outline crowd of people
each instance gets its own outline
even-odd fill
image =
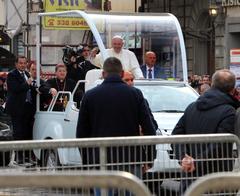
[[[103,60],[102,56],[97,47],[90,48],[86,43],[75,48],[67,46],[63,49],[63,57],[62,59],[63,63],[56,66],[55,71],[54,78],[58,78],[56,80],[51,76],[47,82],[45,83],[46,79],[42,74],[41,81],[41,86],[44,82],[45,86],[40,88],[40,89],[44,95],[49,89],[50,95],[55,96],[57,91],[69,89],[68,87],[75,85],[77,81],[84,80],[87,72],[92,69],[98,69],[103,68]],[[145,55],[144,64],[140,66],[138,61],[134,53],[129,50],[123,48],[124,40],[119,36],[114,36],[112,39],[111,48],[107,50],[108,55],[115,57],[119,59],[123,65],[123,69],[133,74],[134,78],[139,79],[145,78],[148,79],[166,79],[163,68],[157,62],[157,58],[155,52],[151,51],[147,51]],[[27,59],[22,57],[23,58],[17,58],[16,65],[16,70],[26,70],[25,78],[28,85],[32,82],[26,78],[31,76],[27,74],[30,73],[31,66],[35,66],[34,67],[36,73],[36,65],[35,61],[28,62]],[[6,78],[0,78],[0,114],[4,114],[5,107],[7,94],[7,82]],[[45,111],[47,107],[51,98],[48,93],[48,96],[42,96],[42,100],[45,102],[41,104],[41,109]],[[78,100],[81,98],[85,90],[82,82],[78,94]],[[22,68],[18,61],[20,59],[25,59]],[[66,78],[69,81],[67,86],[64,82]],[[9,95],[11,98],[11,90],[10,91]],[[36,78],[32,81],[36,82]],[[11,71],[10,73],[10,79],[11,77]],[[74,88],[71,87],[70,90]],[[79,107],[79,101],[78,104]]]
[[[63,63],[56,65],[54,77],[48,78],[46,81],[43,76],[40,81],[40,87],[36,89],[41,93],[41,110],[46,110],[51,100],[52,96],[56,96],[57,92],[60,91],[68,90],[72,91],[77,82],[77,81],[85,79],[86,74],[89,70],[103,68],[103,58],[97,47],[91,49],[86,43],[75,48],[67,46],[63,49],[63,57],[62,59]],[[9,72],[8,79],[4,78],[0,78],[0,111],[2,115],[8,107],[9,115],[14,114],[16,116],[14,109],[19,103],[12,98],[17,94],[17,96],[23,95],[20,106],[24,103],[24,96],[29,96],[31,92],[35,97],[36,93],[35,88],[32,84],[33,81],[36,87],[36,63],[33,61],[28,62],[24,56],[21,56],[16,59],[16,64],[15,75],[13,71]],[[139,79],[145,78],[148,79],[155,79],[159,78],[166,79],[163,68],[157,62],[156,54],[152,51],[147,51],[145,55],[144,64],[140,66],[134,53],[129,50],[123,48],[124,40],[119,36],[114,36],[112,39],[111,48],[107,50],[108,55],[118,58],[123,65],[123,69],[133,74],[134,78]],[[84,82],[80,86],[75,98],[76,102],[78,103],[78,107],[85,90]],[[11,82],[12,76],[13,74],[13,80],[19,78],[18,71],[24,80]],[[20,91],[15,89],[20,83],[26,85]],[[15,126],[20,126],[13,122],[15,130]],[[54,109],[61,110],[61,107]],[[8,95],[8,102],[7,100],[7,93]],[[15,117],[13,121],[16,122]],[[31,71],[32,68],[35,71]],[[8,103],[6,107],[6,101]],[[34,96],[33,100],[35,100]]]
[[[211,76],[207,74],[203,74],[205,75],[192,75],[188,77],[188,81],[189,85],[193,88],[201,95],[205,92],[211,88],[212,83]],[[233,97],[234,97],[238,100],[240,100],[240,89],[237,85],[234,89],[234,91],[232,93]]]
[[[84,80],[86,75],[89,70],[102,68],[102,73],[103,83],[91,90],[85,92],[84,85],[80,85],[79,89],[76,91],[74,99],[80,108],[76,132],[76,138],[94,137],[155,135],[158,126],[152,114],[148,104],[141,91],[133,87],[133,82],[135,78],[141,78],[152,79],[159,78],[166,79],[163,68],[157,65],[156,55],[152,50],[145,53],[145,64],[140,66],[134,53],[126,49],[123,49],[123,39],[118,36],[112,37],[112,48],[106,50],[109,56],[104,62],[101,53],[97,53],[97,48],[93,48],[91,53],[88,45],[82,45],[75,49],[68,47],[64,48],[63,63],[55,65],[55,77],[51,78],[46,81],[41,78],[39,87],[36,83],[36,66],[35,62],[28,63],[27,58],[23,56],[16,57],[16,69],[9,72],[6,81],[0,77],[0,112],[6,111],[11,117],[14,140],[28,140],[32,139],[32,132],[34,119],[34,115],[36,111],[36,95],[40,93],[40,102],[41,110],[46,110],[52,98],[56,96],[59,91],[68,91],[72,92],[78,80]],[[173,131],[173,135],[198,133],[202,134],[211,133],[233,133],[236,109],[240,106],[235,88],[236,79],[233,73],[228,70],[220,70],[213,74],[212,78],[208,75],[199,76],[195,75],[189,78],[189,83],[201,96],[193,103],[189,105]],[[193,175],[197,167],[194,163],[194,159],[198,158],[198,154],[187,152],[179,152],[175,150],[177,157],[181,160],[183,172]],[[64,96],[60,94],[55,111],[64,111]],[[24,157],[23,154],[18,154],[18,160],[30,157]],[[132,159],[132,155],[127,153],[125,159]],[[186,181],[182,186],[183,192],[186,188]],[[83,157],[83,163],[86,161]],[[137,175],[140,172],[135,171]]]
[[[211,82],[210,75],[201,75],[203,76],[195,75],[191,75],[193,76],[189,76],[188,81],[192,88],[194,88],[200,95],[204,93],[206,90],[210,89],[211,85]]]

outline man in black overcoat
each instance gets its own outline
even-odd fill
[[[233,98],[232,94],[234,90],[236,80],[234,74],[228,70],[224,69],[216,71],[212,77],[212,84],[211,88],[198,98],[196,102],[194,102],[188,106],[183,115],[172,132],[173,135],[186,134],[211,134],[230,133],[234,134],[234,124],[236,108],[239,106],[238,102]],[[183,177],[181,181],[181,195],[185,190],[191,184],[194,178],[210,173],[224,171],[231,171],[233,167],[233,162],[234,158],[232,152],[233,148],[231,143],[208,143],[204,144],[186,144],[173,146],[174,151],[181,164],[183,172]]]
[[[80,108],[76,134],[76,138],[103,137],[134,136],[139,136],[139,124],[142,128],[144,135],[155,135],[155,128],[153,124],[144,98],[142,92],[138,89],[129,86],[122,80],[123,74],[123,69],[120,61],[114,57],[110,57],[104,62],[103,71],[103,76],[104,80],[102,84],[86,92],[83,98]],[[134,162],[138,165],[144,156],[141,147],[136,148],[128,147],[124,148],[112,148],[108,150],[107,157],[108,162],[120,164],[124,163],[129,164]],[[94,149],[89,149],[86,151],[82,151],[83,164],[90,164],[99,163],[99,157],[98,150]],[[135,169],[135,174],[139,177],[139,171],[137,175]],[[131,168],[130,166],[126,168]]]

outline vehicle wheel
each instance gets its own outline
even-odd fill
[[[57,150],[51,149],[47,149],[49,150],[44,150],[42,153],[42,165],[43,167],[47,167],[47,169],[52,170],[59,169],[60,163]]]

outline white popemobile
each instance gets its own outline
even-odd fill
[[[167,135],[171,134],[172,130],[183,113],[188,104],[196,100],[199,95],[187,84],[187,68],[185,47],[181,28],[176,18],[170,14],[127,14],[105,13],[88,13],[81,11],[65,11],[67,12],[43,13],[38,14],[36,30],[36,36],[37,44],[36,51],[38,82],[39,83],[40,64],[43,60],[42,54],[44,50],[42,39],[44,29],[41,22],[45,16],[51,16],[61,18],[67,17],[82,18],[86,21],[88,27],[86,31],[91,32],[92,36],[92,40],[99,48],[104,59],[108,58],[105,49],[110,47],[111,38],[116,35],[121,35],[125,41],[125,47],[134,51],[139,61],[143,58],[146,51],[152,50],[157,53],[161,65],[165,70],[167,78],[176,81],[163,80],[153,81],[139,80],[135,81],[135,86],[141,90],[148,101],[151,109],[161,132],[157,131],[157,134]],[[33,136],[35,140],[75,138],[76,128],[78,117],[78,110],[73,100],[74,92],[58,92],[58,94],[52,101],[49,106],[47,111],[39,111],[39,96],[37,99],[37,111],[35,117]],[[42,154],[41,150],[35,150],[35,154],[37,158],[43,160],[45,165],[49,165],[54,166],[57,158],[60,164],[65,165],[70,165],[81,164],[81,157],[77,148],[69,149],[58,149],[57,155],[55,151],[48,151]],[[154,162],[154,165],[151,171],[169,171],[179,169],[178,161],[170,158],[168,151],[171,150],[170,145],[157,145],[157,156]],[[54,106],[58,97],[62,93],[68,94],[68,98],[64,111],[54,111]],[[100,71],[90,71],[86,78],[87,82],[85,87],[86,91],[96,85],[94,82]],[[67,45],[74,45],[76,41],[74,40]],[[75,33],[68,30],[70,35]]]

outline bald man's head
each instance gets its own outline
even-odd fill
[[[122,78],[124,82],[128,84],[129,86],[133,86],[134,84],[133,80],[134,82],[134,77],[132,73],[128,71],[124,71],[123,78]]]
[[[145,53],[145,62],[149,67],[153,67],[156,63],[156,54],[153,52],[151,51],[149,51]]]
[[[222,91],[222,92],[229,93],[234,89],[236,81],[235,75],[230,71],[226,69],[222,69],[215,72],[212,77],[212,87],[216,88]]]

